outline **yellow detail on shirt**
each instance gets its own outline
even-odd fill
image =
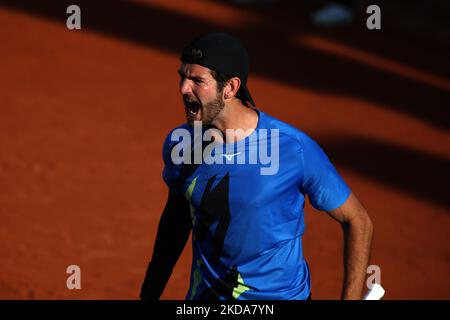
[[[196,221],[194,211],[195,213],[195,210],[192,204],[191,198],[192,200],[192,194],[195,187],[196,183],[198,177],[195,177],[191,183],[186,191],[185,196],[185,197],[188,201],[190,204],[190,213],[192,222],[192,226],[195,226]]]
[[[243,278],[242,278],[240,273],[238,273],[238,280],[237,278],[238,285],[233,290],[233,298],[238,299],[239,296],[246,291],[250,290],[249,289],[249,287],[245,286],[245,284]]]

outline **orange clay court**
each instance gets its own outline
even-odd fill
[[[195,34],[222,29],[237,35],[248,48],[251,65],[249,87],[257,106],[262,110],[301,129],[318,141],[371,215],[375,229],[371,263],[381,267],[381,282],[386,291],[385,299],[450,299],[450,213],[449,180],[450,142],[448,109],[450,100],[449,44],[387,30],[371,33],[362,22],[345,28],[321,29],[308,25],[306,7],[289,0],[268,8],[241,6],[222,1],[135,1],[77,1],[82,11],[82,29],[70,31],[66,28],[66,1],[2,1],[0,14],[0,299],[137,299],[155,238],[158,221],[166,200],[167,189],[161,177],[163,165],[161,155],[162,142],[170,129],[185,120],[178,88],[179,51]],[[339,225],[322,212],[315,211],[308,204],[306,210],[305,256],[311,268],[313,299],[339,299],[342,279],[342,235]],[[190,265],[190,248],[188,244],[161,298],[182,300],[188,287]],[[68,290],[66,268],[73,263],[81,268],[81,290]]]

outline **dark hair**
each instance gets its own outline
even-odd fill
[[[210,72],[212,76],[216,81],[217,83],[217,87],[219,91],[222,91],[224,87],[228,80],[229,80],[233,77],[227,75],[223,73],[218,72],[213,70],[210,70]]]
[[[223,92],[222,91],[226,83],[233,77],[213,70],[210,70],[212,77],[216,80],[217,84],[217,88],[219,92]],[[242,93],[241,89],[239,89],[236,95],[236,98],[240,99],[243,104],[246,105],[246,100]]]

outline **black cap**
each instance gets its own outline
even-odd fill
[[[236,38],[226,33],[209,33],[195,38],[184,48],[181,57],[181,61],[185,63],[197,64],[231,77],[238,77],[241,81],[241,86],[237,95],[244,99],[244,103],[250,102],[254,107],[255,104],[246,85],[248,76],[249,66],[249,59],[246,50]]]

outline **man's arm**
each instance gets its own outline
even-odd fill
[[[344,234],[344,279],[341,299],[361,299],[367,271],[370,255],[373,230],[373,226],[367,212],[358,200],[353,193],[352,193],[343,205],[336,209],[328,212],[329,215],[341,223]]]
[[[174,267],[187,242],[192,226],[190,215],[190,206],[186,199],[179,195],[169,192],[167,203],[160,219],[152,257],[147,269],[145,277],[140,294],[140,298],[144,300],[158,300],[162,293],[172,273]]]

